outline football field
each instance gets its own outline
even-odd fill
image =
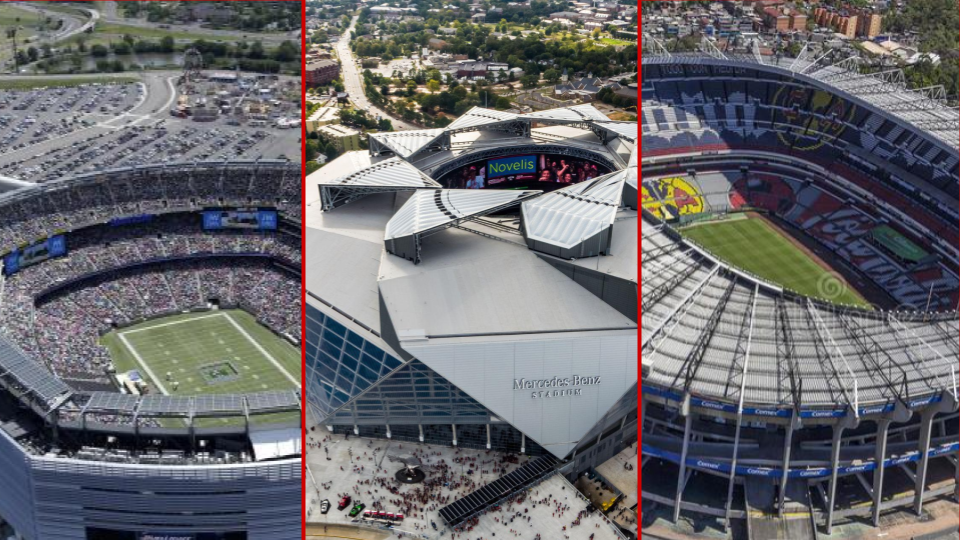
[[[829,270],[786,237],[772,225],[762,218],[738,215],[735,219],[715,222],[704,222],[681,229],[682,234],[733,266],[798,293],[836,303],[871,308],[870,304],[837,274]]]
[[[240,310],[223,310],[170,316],[117,330],[103,337],[102,342],[110,350],[118,374],[136,369],[149,384],[152,392],[168,395],[183,395],[245,393],[300,388],[300,350],[259,324],[252,315]]]

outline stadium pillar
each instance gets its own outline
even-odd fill
[[[883,466],[886,453],[888,431],[892,421],[888,418],[882,418],[878,423],[874,461],[875,466],[873,478],[873,487],[872,500],[873,504],[872,515],[872,522],[875,528],[879,526],[880,508],[882,497],[883,482],[885,470]]]
[[[521,446],[520,453],[523,454],[525,453],[525,434],[521,432]]]
[[[835,507],[835,499],[838,476],[839,458],[841,445],[842,435],[845,429],[855,429],[859,423],[859,420],[853,413],[852,407],[848,407],[846,416],[838,420],[838,422],[834,427],[831,456],[831,475],[829,488],[828,509],[826,527],[826,535],[832,535],[833,516]]]
[[[681,508],[682,496],[683,489],[685,485],[686,468],[685,464],[689,447],[689,440],[692,423],[692,415],[689,411],[689,407],[687,407],[687,412],[685,421],[684,436],[682,446],[681,458],[679,465],[680,466],[675,500],[673,520],[674,524],[678,522]],[[689,396],[686,401],[689,402]]]
[[[881,507],[885,470],[883,466],[887,449],[889,426],[894,423],[905,423],[911,418],[913,414],[903,401],[898,400],[894,406],[894,410],[882,417],[878,422],[874,462],[876,466],[873,478],[873,499],[872,520],[874,527],[879,527],[879,523]]]
[[[392,439],[392,434],[388,423],[386,426],[386,438],[388,439]]]
[[[736,473],[737,460],[742,424],[742,405],[738,410],[733,448],[733,452],[731,462],[731,468],[728,483],[728,489],[725,507],[724,523],[725,531],[729,532],[731,523],[730,516]]]
[[[920,428],[920,436],[918,442],[918,449],[920,453],[920,460],[917,473],[915,477],[915,489],[914,510],[917,515],[921,516],[924,497],[924,491],[926,484],[926,477],[929,466],[929,455],[934,419],[938,413],[957,411],[957,398],[952,394],[946,391],[942,396],[942,400],[929,406],[921,413]]]
[[[486,424],[486,446],[487,450],[491,450],[491,431],[490,424]]]
[[[457,445],[457,441],[456,424],[452,424],[452,446],[456,447]]]
[[[418,424],[419,434],[419,442],[423,443],[424,441],[424,436],[422,424]]]
[[[780,489],[778,504],[778,517],[783,518],[786,490],[789,474],[789,470],[792,446],[792,439],[795,430],[799,428],[801,424],[799,416],[796,408],[792,411],[789,425],[787,426],[782,465],[782,469]]]

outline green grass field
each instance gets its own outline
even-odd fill
[[[147,381],[153,392],[169,395],[183,395],[245,393],[296,388],[300,380],[300,351],[256,322],[253,316],[239,309],[170,316],[114,331],[104,336],[101,342],[110,350],[118,374],[137,369]],[[234,419],[202,419],[196,425],[214,425],[238,421]],[[259,421],[284,421],[297,414],[260,416]]]
[[[836,303],[871,308],[870,304],[857,292],[833,275],[791,242],[766,221],[760,218],[744,217],[733,220],[701,223],[681,229],[682,234],[733,266],[751,273],[771,282],[804,295]]]

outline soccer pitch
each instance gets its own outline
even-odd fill
[[[685,236],[733,266],[803,295],[826,300],[831,302],[868,308],[872,307],[859,293],[819,264],[762,218],[745,217],[726,221],[700,223],[679,230]]]
[[[256,322],[253,316],[243,310],[224,310],[170,316],[121,329],[104,336],[101,343],[110,350],[118,374],[136,369],[147,381],[153,392],[169,395],[183,395],[249,393],[300,387],[300,350]],[[268,415],[276,422],[286,415]]]

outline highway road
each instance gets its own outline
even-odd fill
[[[350,94],[350,100],[356,108],[367,111],[368,114],[377,115],[390,119],[395,131],[423,129],[412,124],[391,116],[384,111],[372,105],[365,96],[363,89],[361,73],[356,59],[353,55],[349,45],[351,32],[357,23],[358,16],[354,16],[348,29],[345,30],[337,44],[336,48],[341,64],[342,76],[346,92]]]

